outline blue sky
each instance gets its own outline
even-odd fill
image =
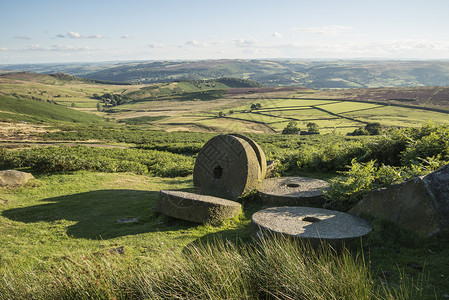
[[[357,1],[333,0],[286,1],[244,0],[211,1],[195,0],[138,1],[134,0],[107,1],[63,0],[0,0],[0,64],[20,63],[75,62],[147,60],[247,58],[288,58],[309,59],[332,58],[347,59],[358,58],[411,59],[449,59],[449,0],[406,1],[398,0]]]

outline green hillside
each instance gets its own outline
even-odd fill
[[[253,80],[268,86],[290,86],[294,85],[317,89],[328,88],[394,87],[409,86],[442,86],[449,85],[449,61],[329,61],[248,60],[205,60],[207,61],[165,62],[152,62],[129,65],[123,64],[107,69],[81,75],[87,78],[127,82],[151,83],[186,79],[193,80],[226,77],[233,77]]]
[[[222,60],[185,61],[169,61],[131,62],[103,64],[69,64],[64,66],[48,64],[44,65],[17,65],[1,66],[6,70],[21,70],[45,73],[63,72],[91,79],[118,82],[147,83],[155,83],[170,82],[182,80],[199,80],[229,77],[254,80],[266,86],[303,86],[316,89],[341,88],[403,87],[422,86],[444,86],[449,85],[449,60],[408,61],[388,60],[323,60],[319,61],[303,60],[238,60],[224,59]]]
[[[24,99],[17,99],[9,97],[0,96],[0,119],[6,121],[20,121],[38,123],[51,123],[58,122],[81,123],[102,123],[104,122],[102,118],[96,115],[78,111],[54,104],[39,101]]]

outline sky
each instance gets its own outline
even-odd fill
[[[374,1],[318,0],[228,0],[224,1],[182,0],[116,0],[0,0],[0,64],[92,62],[114,61],[159,60],[236,59],[272,59],[277,58],[300,59],[449,59],[449,0],[378,0]]]

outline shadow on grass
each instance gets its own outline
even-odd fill
[[[193,223],[174,220],[158,213],[152,209],[156,204],[158,197],[158,191],[120,190],[100,190],[45,199],[41,200],[42,204],[33,206],[16,208],[4,211],[1,215],[12,220],[27,223],[38,223],[42,222],[53,223],[57,226],[59,220],[75,221],[77,223],[67,227],[67,235],[73,238],[100,239],[107,239],[150,232],[186,229],[197,225]],[[116,220],[138,218],[138,222],[126,223],[121,223]]]
[[[237,248],[248,244],[254,242],[254,240],[251,236],[251,218],[253,214],[262,209],[267,208],[253,199],[250,200],[250,201],[243,204],[243,214],[241,217],[242,221],[238,222],[238,225],[232,228],[226,229],[216,232],[206,234],[193,241],[185,246],[182,253],[190,253],[191,247],[201,247],[208,244],[214,244],[223,242],[224,244],[229,243],[234,244]]]

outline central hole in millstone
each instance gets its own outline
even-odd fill
[[[313,223],[316,222],[320,221],[320,219],[312,216],[306,216],[302,218],[302,221],[309,222]]]
[[[286,186],[290,188],[296,188],[300,186],[299,184],[295,183],[288,183]]]
[[[215,180],[216,179],[220,179],[222,177],[223,173],[223,168],[219,165],[218,165],[214,168],[213,172]]]

